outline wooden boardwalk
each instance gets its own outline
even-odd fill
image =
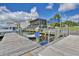
[[[31,41],[27,38],[21,36],[15,33],[8,33],[10,34],[6,34],[3,39],[0,43],[0,55],[3,56],[28,56],[26,55],[31,56],[79,56],[79,36],[77,35],[71,35],[64,38],[60,40],[58,39],[60,41],[52,42],[46,45],[41,47],[40,45],[32,41]]]
[[[1,42],[0,43],[0,56],[18,56],[23,55],[23,54],[28,52],[29,51],[34,49],[40,46],[40,45],[32,41],[27,38],[21,36],[15,33],[7,33],[9,34],[5,34],[5,35]]]
[[[45,56],[79,56],[79,36],[77,35],[71,35],[67,37],[66,37],[63,39],[59,41],[54,44],[47,47],[38,53],[38,55]]]

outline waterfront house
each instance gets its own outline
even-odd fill
[[[39,27],[39,29],[43,28],[47,28],[47,21],[44,19],[37,18],[39,19],[32,20],[31,19],[30,24],[27,28],[32,29],[30,30],[35,29],[38,27]]]

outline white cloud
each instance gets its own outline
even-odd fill
[[[77,6],[77,4],[69,3],[62,3],[64,4],[60,4],[60,6],[58,10],[58,11],[62,12],[65,11],[74,10]]]
[[[51,3],[49,3],[47,7],[46,5],[46,9],[52,10],[51,9],[53,8],[53,4]]]
[[[9,21],[7,20],[11,21],[10,20],[18,22],[23,21],[29,19],[35,19],[39,17],[38,13],[37,12],[36,7],[34,7],[32,8],[30,13],[24,12],[22,11],[12,12],[4,6],[1,6],[0,9],[0,20],[2,20]]]
[[[71,16],[67,19],[69,20],[77,22],[79,21],[79,14],[75,14],[77,15]]]
[[[12,12],[8,14],[9,19],[11,19],[16,22],[19,22],[27,20],[27,18],[30,19],[26,16],[29,16],[29,13],[21,11],[17,11],[19,12]]]
[[[39,18],[39,14],[37,12],[37,8],[35,7],[34,6],[31,10],[31,18],[34,19]]]
[[[20,21],[21,25],[22,28],[27,27],[27,25],[30,23],[27,21],[35,19],[39,17],[39,14],[37,13],[37,9],[38,8],[34,7],[30,10],[31,12],[30,13],[22,11],[12,12],[4,6],[1,6],[0,9],[0,22],[3,23],[2,25],[0,23],[0,26],[5,25],[4,24],[4,23],[9,22],[10,23],[11,22],[15,23],[19,23]]]
[[[0,14],[7,13],[11,11],[9,10],[4,6],[0,6]]]
[[[36,12],[37,8],[35,7],[34,6],[31,10],[31,13]]]

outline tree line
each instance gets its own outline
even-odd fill
[[[67,20],[62,22],[61,19],[61,18],[60,14],[55,14],[53,18],[50,18],[50,20],[55,19],[57,19],[61,21],[61,23],[59,22],[52,23],[49,25],[55,27],[56,26],[60,26],[61,25],[63,27],[66,25],[70,26],[68,27],[75,26],[79,26],[79,22],[71,21],[72,20]]]

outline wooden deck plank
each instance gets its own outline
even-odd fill
[[[49,46],[40,52],[39,51],[38,55],[47,56],[55,56],[53,55],[59,56],[57,55],[66,56],[79,56],[79,36],[77,35],[71,35],[59,41],[54,44]]]
[[[9,33],[5,35],[3,39],[0,43],[0,55],[4,56],[8,56],[13,55],[11,56],[17,55],[15,56],[20,55],[21,55],[26,52],[27,52],[40,46],[40,45],[35,42],[32,41],[27,38],[21,36],[15,33]]]

